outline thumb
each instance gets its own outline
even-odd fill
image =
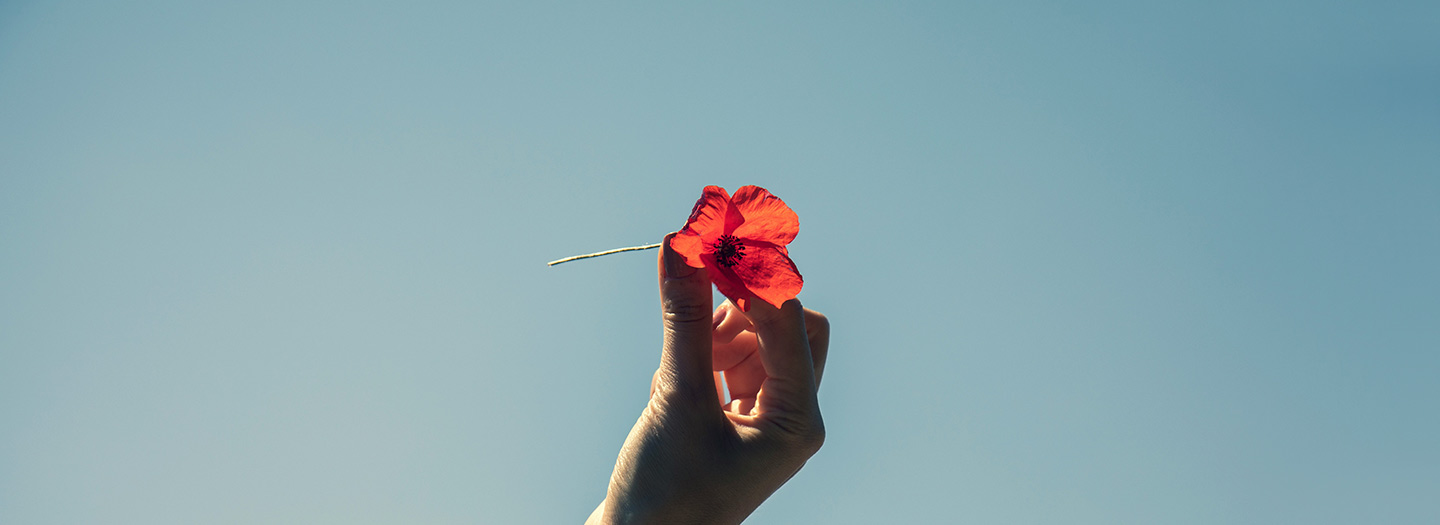
[[[686,264],[684,257],[671,249],[671,241],[676,234],[672,233],[665,237],[658,260],[664,334],[661,364],[662,383],[668,381],[684,392],[706,396],[699,399],[707,399],[716,391],[712,368],[712,297],[708,272],[703,268],[693,268]]]

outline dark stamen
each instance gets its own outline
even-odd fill
[[[730,268],[736,265],[745,255],[745,246],[735,237],[731,235],[724,235],[714,243],[715,252],[715,256],[718,263],[725,268]]]

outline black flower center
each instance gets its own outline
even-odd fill
[[[745,255],[745,246],[735,237],[731,235],[723,235],[714,243],[715,253],[715,258],[720,265],[726,268],[730,268],[736,265]]]

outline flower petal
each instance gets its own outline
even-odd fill
[[[737,264],[720,272],[711,272],[732,275],[738,279],[745,290],[756,297],[778,307],[786,301],[795,298],[803,287],[803,279],[795,265],[783,248],[772,244],[751,241],[746,243],[745,255]],[[739,299],[727,293],[728,297],[740,307]],[[718,289],[720,280],[715,279]]]
[[[705,256],[706,262],[710,268],[710,277],[717,290],[743,311],[749,311],[748,301],[753,300],[753,295],[745,286],[741,278],[728,268],[717,264],[713,252]]]
[[[701,258],[701,254],[729,229],[727,223],[733,213],[729,195],[723,188],[716,186],[707,186],[693,208],[685,225],[670,242],[674,250],[685,257],[687,265],[694,267],[704,267],[707,263]]]
[[[724,222],[729,214],[731,197],[724,188],[712,185],[705,187],[700,198],[695,204],[685,226],[686,229],[692,229],[699,233],[713,231],[718,232],[725,228]],[[722,233],[717,233],[714,235],[718,237]]]
[[[684,258],[687,265],[694,268],[703,268],[708,264],[703,256],[704,249],[706,245],[700,235],[688,229],[683,229],[670,239],[670,247]]]
[[[799,227],[797,214],[780,199],[764,189],[756,186],[745,186],[738,189],[733,196],[732,205],[743,217],[743,223],[733,229],[732,235],[741,239],[761,241],[782,247],[791,242],[797,236]]]

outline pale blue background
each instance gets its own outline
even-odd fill
[[[619,445],[643,405],[660,340],[652,251],[547,269],[545,260],[655,240],[680,226],[704,184],[767,186],[799,212],[803,228],[791,251],[808,282],[800,299],[832,316],[835,344],[821,397],[830,435],[824,450],[753,516],[752,523],[1440,523],[1440,15],[1440,2],[993,3],[522,3],[518,6],[416,3],[8,2],[0,3],[0,523],[559,523],[580,521],[601,497]]]

